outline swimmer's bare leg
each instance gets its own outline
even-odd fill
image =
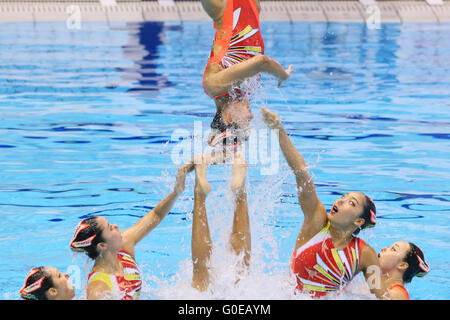
[[[201,0],[202,6],[205,11],[209,15],[216,25],[217,27],[217,25],[221,26],[222,22],[222,18],[225,10],[227,0]]]
[[[260,1],[260,0],[255,0],[255,3],[257,7],[258,11],[259,14],[261,10]]]
[[[206,12],[215,22],[217,21],[221,21],[227,2],[227,0],[201,0],[202,6],[203,8]],[[255,0],[255,3],[257,7],[259,14],[261,10],[260,1],[261,0]]]
[[[245,185],[245,181],[247,172],[247,164],[243,155],[238,152],[235,156],[232,167],[232,175],[231,188],[234,194],[236,207],[234,213],[233,226],[230,241],[231,246],[236,255],[243,253],[243,268],[239,272],[246,270],[250,264],[251,250],[251,242],[250,225],[248,213],[247,196]]]
[[[204,291],[208,288],[210,280],[209,271],[209,263],[212,251],[212,244],[209,227],[207,219],[205,202],[207,196],[211,189],[211,187],[206,178],[206,174],[207,168],[206,161],[203,161],[199,164],[195,164],[196,178],[194,193],[194,212],[192,228],[192,240],[191,244],[192,248],[193,274],[192,286],[200,291]]]

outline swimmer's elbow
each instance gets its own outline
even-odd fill
[[[206,92],[209,96],[214,97],[221,95],[227,92],[223,87],[216,82],[212,81],[208,79],[205,79],[203,85],[204,83],[204,88]]]
[[[291,168],[293,173],[294,173],[297,185],[299,187],[301,186],[303,189],[308,190],[314,188],[314,182],[309,172],[307,167],[301,163],[294,163]]]
[[[299,162],[294,165],[293,166],[292,170],[297,180],[298,179],[302,180],[300,179],[310,178],[309,172],[308,171],[305,165],[304,165],[300,162]]]
[[[263,55],[259,55],[251,59],[256,59],[256,60],[258,72],[261,72],[268,73],[274,76],[280,80],[283,81],[287,80],[289,76],[289,73],[275,60],[267,56]]]
[[[206,92],[210,97],[214,97],[220,94],[217,93],[218,91],[213,85],[205,84],[204,88]]]
[[[256,56],[252,59],[255,59],[255,62],[258,66],[261,72],[269,72],[271,68],[272,60],[271,58],[265,55],[260,55]]]

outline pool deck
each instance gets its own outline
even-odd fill
[[[199,1],[191,1],[175,2],[171,0],[147,1],[118,1],[112,0],[90,1],[71,1],[67,0],[49,1],[16,1],[0,0],[0,22],[4,23],[13,22],[36,22],[67,21],[78,17],[80,22],[132,22],[155,21],[211,21],[204,11]],[[262,21],[306,21],[329,22],[403,23],[412,22],[424,22],[435,23],[450,22],[450,1],[435,0],[419,1],[394,1],[357,0],[353,1],[261,1],[261,12],[260,16]]]

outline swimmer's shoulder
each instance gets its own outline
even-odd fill
[[[409,297],[408,291],[402,286],[400,285],[396,285],[389,288],[389,293],[391,297],[392,300],[410,300]]]
[[[135,244],[136,246],[135,237],[129,232],[133,232],[129,228],[122,232],[123,244],[121,250],[121,251],[125,251],[126,253],[130,255],[134,258],[135,252]]]
[[[307,243],[317,235],[321,232],[327,232],[326,228],[328,227],[329,220],[328,220],[325,215],[325,219],[321,219],[321,218],[311,220],[311,222],[307,222],[305,218],[305,220],[300,231],[299,235],[298,235],[295,247],[296,250],[301,247]]]
[[[359,252],[360,250],[360,262],[358,268],[358,272],[362,271],[365,272],[370,272],[371,269],[368,267],[379,267],[379,263],[378,256],[376,252],[371,246],[361,239],[357,237],[355,237],[356,241],[358,241],[360,245]]]
[[[98,300],[103,299],[109,295],[111,295],[113,290],[113,286],[112,282],[111,275],[103,272],[94,272],[89,279],[87,289],[87,300]]]

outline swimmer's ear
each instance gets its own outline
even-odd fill
[[[397,268],[401,271],[406,271],[408,269],[409,265],[407,262],[404,261],[400,262],[397,266]]]
[[[47,293],[49,300],[51,300],[55,299],[58,293],[58,290],[56,288],[52,287],[49,289],[48,289]]]
[[[365,219],[363,218],[359,218],[354,221],[354,225],[359,228],[360,228],[364,225],[365,221]]]
[[[107,244],[105,242],[101,242],[97,244],[97,249],[100,254],[103,251],[107,250]]]

